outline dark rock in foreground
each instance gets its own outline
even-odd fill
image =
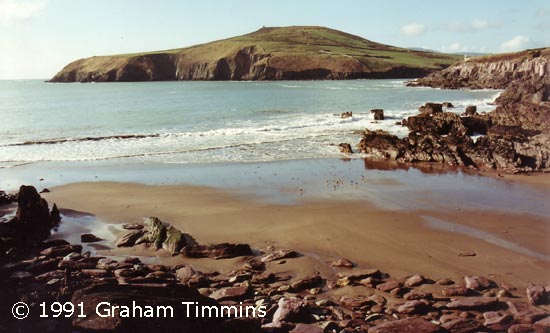
[[[439,326],[420,318],[412,317],[408,318],[385,323],[369,329],[367,333],[397,333],[395,332],[404,333],[431,333],[444,332]]]
[[[174,285],[169,288],[165,286],[100,284],[77,291],[73,295],[71,300],[73,304],[83,303],[85,318],[74,318],[73,323],[73,328],[79,331],[110,332],[164,332],[168,333],[185,332],[219,332],[221,320],[217,318],[196,318],[193,310],[188,314],[182,302],[197,302],[202,305],[211,306],[218,306],[217,302],[207,297],[200,295],[195,289],[180,285]],[[96,312],[96,305],[102,302],[106,302],[112,305],[120,306],[117,313],[121,313],[121,307],[128,307],[130,318],[126,318],[121,315],[106,318],[98,316]],[[114,311],[106,305],[99,308],[102,315]],[[146,318],[147,307],[151,307],[152,311],[151,315],[158,318]],[[169,306],[174,309],[172,317],[170,310],[165,309]],[[142,309],[134,312],[134,306]],[[168,318],[164,318],[166,312]]]

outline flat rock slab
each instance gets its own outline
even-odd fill
[[[265,255],[261,258],[261,261],[265,263],[282,259],[289,258],[294,258],[298,256],[298,253],[292,250],[288,249],[280,249]]]
[[[499,302],[496,298],[492,297],[468,297],[453,301],[447,304],[447,308],[452,309],[467,309],[465,310],[487,308],[495,305]]]
[[[442,294],[447,297],[458,296],[466,296],[469,292],[467,288],[460,286],[452,286],[454,287],[449,287],[445,288],[442,290]]]
[[[245,299],[249,294],[250,290],[249,286],[239,286],[237,287],[228,287],[217,290],[213,293],[210,297],[218,301],[228,301],[226,300],[239,301]]]
[[[468,318],[457,318],[444,323],[441,326],[450,332],[455,333],[473,333],[477,332],[482,327],[481,323],[474,319]]]
[[[312,325],[299,323],[295,327],[290,333],[323,333],[324,331],[322,328],[316,325]]]
[[[550,317],[548,317],[546,318],[536,322],[534,325],[535,332],[538,333],[550,333]]]
[[[374,327],[369,328],[368,333],[434,333],[438,333],[442,331],[441,327],[432,323],[421,318],[413,317],[403,319],[385,323]]]

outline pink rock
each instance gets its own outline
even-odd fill
[[[396,281],[390,281],[377,285],[377,289],[384,292],[390,292],[390,291],[399,287],[400,287],[400,284]]]
[[[228,287],[216,290],[210,297],[218,301],[224,301],[228,300],[237,301],[245,299],[248,295],[250,291],[250,288],[247,284],[242,286],[232,287]]]
[[[437,325],[418,317],[411,317],[403,319],[387,322],[368,329],[368,333],[432,333],[436,333],[441,332],[441,328]]]
[[[277,309],[273,316],[272,324],[279,325],[283,322],[295,322],[304,321],[305,310],[305,303],[300,299],[296,297],[284,297],[279,300]]]
[[[322,328],[316,325],[312,325],[300,323],[298,323],[293,330],[288,333],[323,333],[324,331]]]
[[[534,325],[535,331],[537,333],[550,333],[550,317],[548,317],[546,318],[536,322]]]
[[[467,333],[476,332],[482,327],[481,323],[474,319],[468,318],[457,318],[447,321],[442,324],[442,327],[451,332],[456,333]]]
[[[460,286],[457,286],[453,287],[449,287],[445,288],[442,290],[442,294],[447,297],[458,296],[466,296],[468,293],[468,289],[464,287]]]
[[[410,277],[404,282],[405,287],[414,287],[423,284],[425,281],[426,280],[424,276],[420,275],[417,274]]]
[[[351,308],[357,308],[373,303],[372,301],[365,297],[360,296],[356,297],[347,296],[343,296],[340,298],[340,302],[343,306]]]
[[[506,314],[503,315],[499,313],[494,311],[486,312],[482,315],[484,316],[485,320],[483,325],[488,328],[495,331],[503,331],[507,330],[509,326],[511,326],[513,319],[512,315]]]
[[[534,328],[533,325],[529,324],[514,324],[508,328],[507,333],[530,333],[534,332]]]
[[[422,301],[418,300],[411,300],[413,301],[409,301],[398,307],[397,311],[400,313],[404,314],[408,314],[419,313],[424,312],[427,308],[427,304]]]
[[[342,258],[330,264],[335,267],[343,267],[352,268],[354,267],[354,263],[349,260],[349,259]]]
[[[517,323],[527,324],[531,324],[541,319],[542,319],[549,315],[545,312],[532,306],[527,303],[523,302],[507,302],[508,307],[510,311],[514,316]]]
[[[456,300],[455,300],[447,304],[447,308],[452,309],[463,309],[467,310],[474,309],[479,309],[489,307],[497,304],[498,300],[493,297],[468,297]]]
[[[548,295],[544,287],[545,286],[539,285],[531,284],[527,287],[526,294],[527,292],[527,297],[529,301],[532,305],[539,305],[546,304],[548,301]]]
[[[482,290],[490,288],[492,284],[492,282],[486,278],[481,276],[465,276],[464,279],[466,288],[476,290]]]

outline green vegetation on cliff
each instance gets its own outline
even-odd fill
[[[376,43],[357,36],[324,27],[306,26],[263,28],[253,33],[185,48],[151,52],[94,57],[78,60],[68,65],[53,78],[53,82],[123,81],[178,80],[268,80],[291,79],[335,79],[417,77],[446,67],[460,60],[460,56],[412,50]]]

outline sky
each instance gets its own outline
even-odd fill
[[[550,46],[550,1],[546,0],[474,0],[451,1],[419,0],[364,0],[312,1],[304,0],[250,1],[246,0],[218,1],[202,0],[198,1],[74,0],[0,0],[0,79],[48,79],[71,61],[90,56],[177,48],[253,32],[263,26],[320,25],[348,32],[376,42],[403,47],[419,47],[444,52],[472,52],[493,53],[517,51],[530,48]]]

